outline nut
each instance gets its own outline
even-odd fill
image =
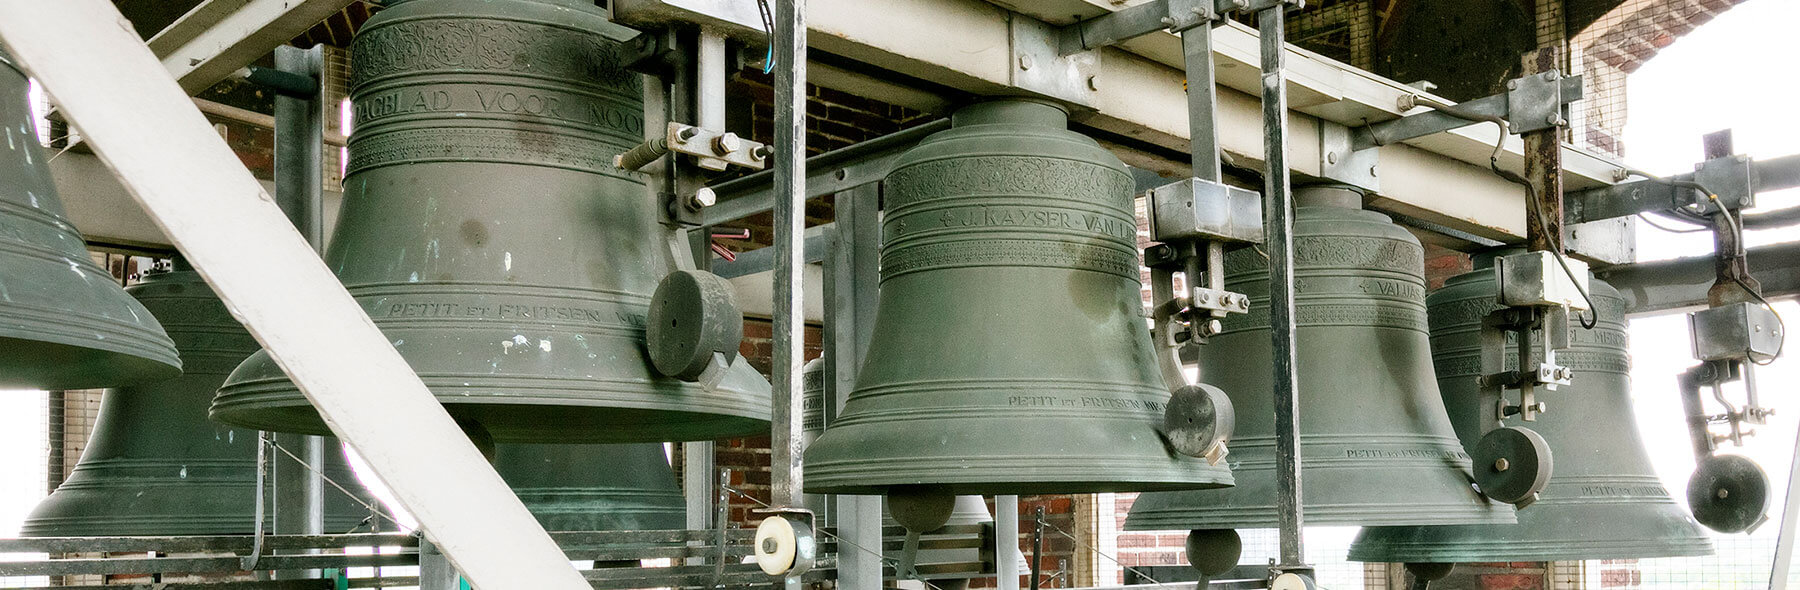
[[[717,155],[725,155],[738,150],[742,147],[742,141],[735,133],[727,132],[720,135],[713,140],[712,145],[713,152]]]
[[[717,201],[717,196],[714,190],[708,187],[700,187],[690,199],[689,206],[694,209],[698,209],[714,205]]]

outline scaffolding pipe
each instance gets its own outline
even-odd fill
[[[487,462],[197,109],[112,3],[105,0],[60,0],[53,2],[0,1],[0,40],[57,100],[132,195],[299,386],[337,436],[349,442],[421,524],[422,529],[477,589],[588,590],[590,586]]]

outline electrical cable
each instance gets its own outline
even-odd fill
[[[1781,339],[1774,354],[1766,361],[1757,361],[1752,357],[1746,356],[1751,362],[1760,366],[1767,366],[1773,363],[1775,358],[1779,356],[1785,347],[1785,341],[1787,334],[1784,320],[1769,301],[1758,290],[1751,287],[1737,274],[1731,273],[1731,280],[1771,312],[1777,321]],[[1734,216],[1719,200],[1716,194],[1708,192],[1707,196],[1719,209],[1720,214],[1725,216],[1728,226],[1733,232],[1734,239],[1741,250],[1744,246],[1744,237],[1741,225],[1741,216]]]
[[[759,14],[769,43],[765,56],[762,73],[766,75],[771,73],[774,65],[773,46],[775,42],[774,37],[774,22],[771,10],[766,0],[757,0]],[[804,35],[804,31],[796,34]]]
[[[1662,231],[1672,233],[1685,234],[1709,232],[1709,228],[1700,227],[1696,227],[1684,229],[1671,227],[1662,225],[1652,220],[1651,217],[1643,213],[1639,213],[1635,216],[1648,225]]]
[[[1417,103],[1437,110],[1454,117],[1470,121],[1495,123],[1499,128],[1498,139],[1490,156],[1490,170],[1501,178],[1522,186],[1526,190],[1528,202],[1541,234],[1553,243],[1549,251],[1586,302],[1589,313],[1587,318],[1577,317],[1580,324],[1585,330],[1591,330],[1598,324],[1598,309],[1584,285],[1585,281],[1576,276],[1561,250],[1560,239],[1551,232],[1541,200],[1528,180],[1499,167],[1498,160],[1504,149],[1505,141],[1511,131],[1507,121],[1502,117],[1469,111],[1424,96],[1415,96]]]

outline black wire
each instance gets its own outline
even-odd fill
[[[1648,225],[1665,232],[1682,234],[1699,233],[1711,231],[1703,227],[1683,229],[1670,227],[1662,225],[1654,221],[1647,214],[1639,213],[1636,216]]]
[[[1552,245],[1549,251],[1582,296],[1588,307],[1589,318],[1576,317],[1583,329],[1591,330],[1598,324],[1598,308],[1584,286],[1585,281],[1577,277],[1569,265],[1561,248],[1559,237],[1551,233],[1542,204],[1531,183],[1527,179],[1498,167],[1498,159],[1503,152],[1505,141],[1511,131],[1506,119],[1493,115],[1488,115],[1465,110],[1459,107],[1427,98],[1419,97],[1418,103],[1465,120],[1494,123],[1500,128],[1498,138],[1490,157],[1490,170],[1501,178],[1522,186],[1526,191],[1529,205],[1535,215],[1529,216],[1536,218],[1539,231]]]

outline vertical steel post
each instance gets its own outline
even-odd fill
[[[1187,96],[1192,176],[1206,181],[1219,182],[1222,178],[1216,119],[1216,81],[1211,41],[1212,23],[1208,20],[1181,32],[1187,88]]]
[[[1019,590],[1020,568],[1018,546],[1019,542],[1018,517],[1018,495],[999,495],[994,497],[994,515],[996,526],[996,542],[995,553],[998,590]]]
[[[1258,18],[1261,43],[1261,87],[1266,167],[1264,216],[1270,275],[1270,314],[1277,465],[1277,500],[1281,566],[1304,566],[1302,534],[1303,517],[1298,396],[1297,392],[1292,201],[1288,160],[1287,96],[1285,86],[1285,3],[1263,10]]]
[[[1564,226],[1560,126],[1522,134],[1525,162],[1525,176],[1537,201],[1527,206],[1527,242],[1530,249],[1562,253]],[[1526,62],[1526,75],[1558,70],[1560,52],[1556,46],[1539,48]]]
[[[1029,586],[1030,590],[1040,590],[1044,547],[1043,542],[1043,536],[1045,523],[1044,518],[1044,507],[1040,505],[1034,508],[1034,523],[1032,540],[1033,548],[1030,567],[1030,575]]]
[[[721,130],[725,127],[725,102],[724,91],[726,70],[724,38],[715,32],[702,30],[698,36],[693,63],[694,75],[678,77],[677,84],[691,80],[695,88],[678,90],[676,96],[692,96],[695,123],[700,127]],[[690,529],[702,530],[712,528],[711,485],[714,469],[713,459],[715,446],[713,441],[683,442],[683,481],[692,482],[686,489],[687,519],[686,526]],[[693,247],[696,267],[703,269],[710,265],[711,253],[703,246]],[[709,227],[690,228],[695,243],[709,245],[711,240]],[[697,189],[699,182],[677,182],[674,187],[676,191]],[[669,165],[678,167],[677,174],[691,171],[672,157]],[[693,563],[704,563],[704,557],[695,557]],[[654,133],[662,134],[660,125]]]
[[[827,383],[828,394],[824,408],[827,428],[833,422],[854,386],[856,374],[871,337],[877,296],[880,231],[879,218],[880,184],[872,183],[838,193],[836,197],[834,242],[830,261],[826,269],[829,315],[826,337],[828,350]],[[831,512],[840,542],[838,554],[837,583],[841,590],[881,590],[883,577],[881,557],[856,547],[877,551],[882,542],[882,498],[878,496],[837,495],[831,497]]]
[[[323,251],[323,152],[325,113],[322,95],[303,98],[275,93],[274,157],[275,201],[315,251]],[[274,443],[292,450],[306,464],[300,465],[278,453],[272,457],[274,498],[274,533],[323,535],[324,482],[322,476],[325,448],[323,436],[273,433]],[[276,48],[274,59],[277,70],[321,80],[323,66],[323,50],[318,46],[305,50],[290,46]],[[307,570],[298,573],[300,578],[318,578],[319,570]]]
[[[773,175],[774,225],[776,256],[773,316],[772,393],[772,454],[771,501],[775,507],[797,507],[802,489],[802,380],[804,312],[803,299],[805,192],[806,43],[805,0],[776,0],[774,8],[775,45]]]

